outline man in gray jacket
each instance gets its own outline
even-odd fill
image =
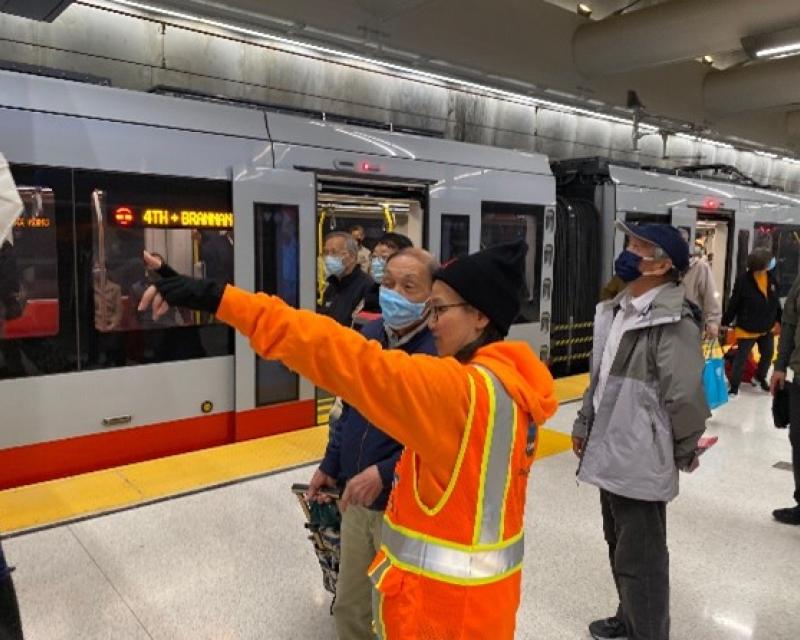
[[[580,458],[578,479],[599,487],[604,531],[620,603],[616,615],[590,624],[589,629],[593,639],[624,638],[631,640],[667,640],[669,636],[669,577],[666,532],[666,503],[678,495],[678,470],[693,471],[697,466],[696,446],[710,415],[702,387],[703,356],[701,352],[699,321],[686,298],[679,278],[689,265],[688,246],[674,226],[655,224],[617,224],[628,237],[628,246],[615,261],[615,273],[628,285],[614,300],[599,303],[595,315],[591,381],[573,429],[573,449]]]

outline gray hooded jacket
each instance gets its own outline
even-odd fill
[[[703,359],[698,325],[691,308],[686,302],[683,286],[679,284],[663,289],[637,319],[635,325],[623,334],[595,415],[593,398],[599,375],[602,355],[615,313],[624,292],[611,301],[599,303],[595,314],[591,380],[573,428],[573,435],[584,438],[584,454],[578,469],[578,479],[621,496],[648,501],[669,501],[678,495],[678,469],[686,467],[692,460],[697,443],[705,428],[705,421],[710,415],[702,385]]]

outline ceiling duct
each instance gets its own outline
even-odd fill
[[[800,57],[795,56],[781,60],[776,60],[735,69],[710,73],[705,76],[703,91],[705,106],[710,115],[721,117],[747,112],[786,108],[791,105],[800,104],[800,84],[796,81],[800,73]]]
[[[575,33],[573,40],[573,55],[577,68],[588,76],[603,76],[653,66],[690,60],[717,53],[740,50],[743,38],[751,34],[780,30],[788,24],[800,23],[800,3],[796,0],[771,0],[767,2],[755,2],[749,0],[673,0],[665,3],[580,26]]]
[[[0,0],[0,13],[7,13],[13,15],[40,21],[51,22],[57,18],[74,0]]]

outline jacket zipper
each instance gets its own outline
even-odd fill
[[[651,428],[653,436],[653,440],[660,462],[663,466],[665,463],[665,459],[663,450],[657,437],[656,428],[654,417],[651,409],[648,409],[648,413],[651,421]]]
[[[361,439],[357,461],[357,472],[362,471],[361,466],[361,456],[362,458],[364,444],[368,433],[368,428],[365,428],[364,432]]]

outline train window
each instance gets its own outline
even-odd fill
[[[539,293],[541,282],[544,206],[491,202],[483,202],[481,218],[481,249],[502,243],[520,239],[525,241],[529,247],[526,261],[524,289],[520,292],[521,300],[520,313],[514,324],[536,322],[539,318],[540,297]]]
[[[640,224],[644,223],[647,224],[671,224],[671,214],[660,214],[645,212],[626,212],[625,217],[625,221],[629,223]]]
[[[68,372],[77,368],[77,345],[74,312],[74,299],[71,170],[53,169],[16,165],[11,167],[24,207],[12,231],[11,242],[6,241],[0,249],[0,379]]]
[[[180,273],[213,279],[223,283],[233,281],[233,220],[229,182],[141,175],[75,171],[75,206],[78,247],[77,266],[80,279],[78,293],[81,334],[82,367],[99,368],[227,355],[233,353],[233,338],[231,330],[218,323],[211,314],[174,309],[155,322],[150,313],[137,311],[139,300],[155,275],[146,270],[142,261],[143,249],[159,255]]]
[[[256,289],[279,296],[290,305],[297,307],[299,303],[299,211],[297,206],[254,203],[255,233]],[[269,361],[256,357],[256,406],[296,400],[299,396],[299,377],[278,361]]]
[[[776,267],[773,273],[777,283],[779,297],[785,297],[788,293],[800,270],[800,225],[794,225],[767,223],[756,223],[755,227],[754,248],[765,248],[771,251],[776,259]]]
[[[442,265],[455,258],[469,254],[469,216],[461,214],[443,214],[441,217],[441,245],[440,258]]]

